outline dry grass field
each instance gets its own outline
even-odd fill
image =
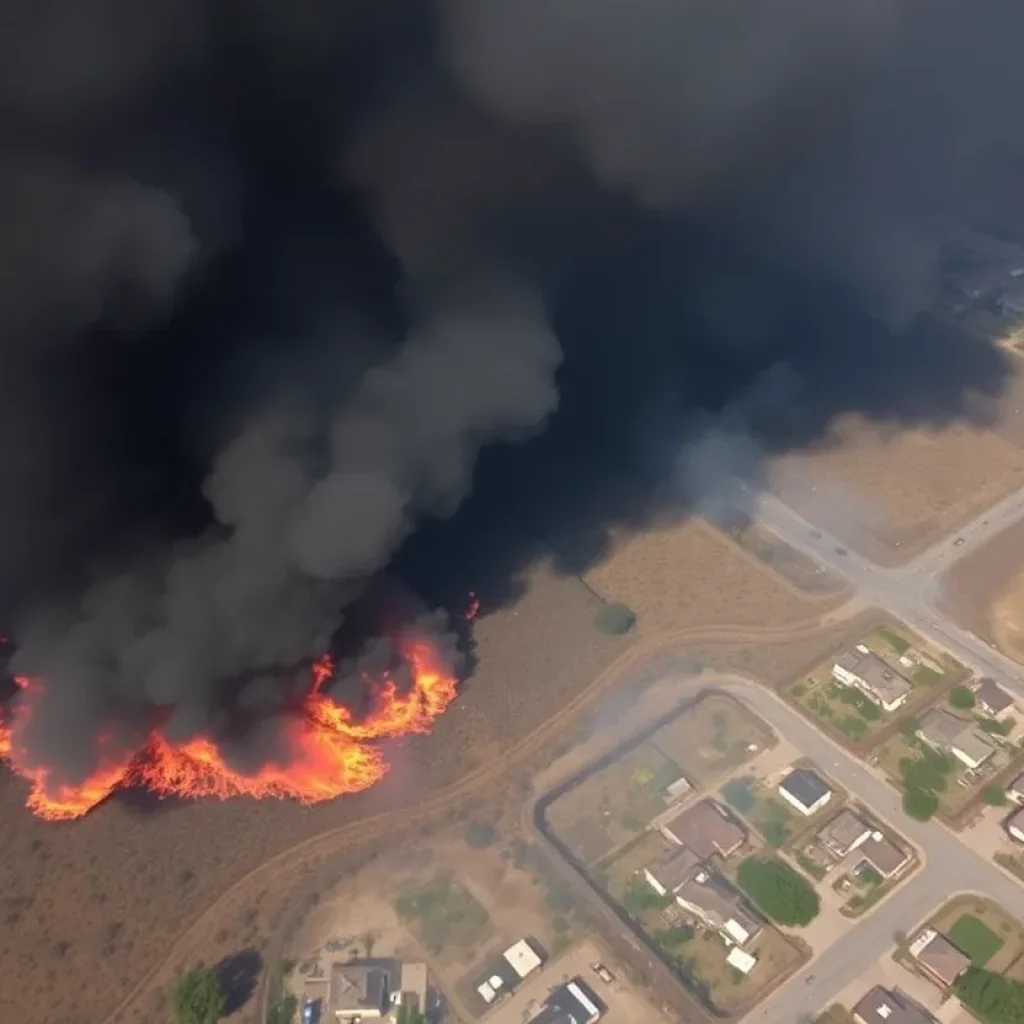
[[[995,644],[1007,654],[1024,663],[1024,561],[1021,554],[1024,549],[1024,521],[1011,527],[993,539],[943,576],[941,598],[943,606],[958,624]]]
[[[694,519],[618,538],[604,560],[590,569],[584,577],[588,585],[607,600],[624,602],[636,612],[641,630],[654,632],[669,631],[715,623],[768,626],[806,619],[822,606],[794,588],[758,559],[745,552],[704,520]]]
[[[169,986],[177,971],[200,958],[210,963],[245,948],[267,949],[320,855],[288,859],[286,870],[270,869],[247,887],[230,888],[250,872],[301,843],[382,812],[421,806],[427,797],[492,763],[523,738],[547,723],[610,664],[636,644],[654,641],[659,631],[685,631],[719,623],[752,629],[726,629],[692,647],[692,656],[723,667],[748,668],[754,660],[763,679],[787,673],[820,656],[823,639],[807,626],[786,644],[758,646],[772,628],[813,619],[822,604],[806,599],[709,527],[693,523],[665,537],[626,542],[587,578],[591,586],[634,605],[640,617],[639,635],[621,638],[602,637],[593,626],[599,598],[576,578],[561,575],[542,562],[527,572],[520,599],[474,623],[478,665],[458,704],[438,722],[434,734],[396,743],[387,751],[394,772],[370,792],[311,808],[276,802],[153,802],[137,796],[117,796],[78,823],[52,825],[35,820],[23,809],[23,785],[5,774],[0,781],[0,880],[4,917],[0,962],[4,977],[18,979],[0,994],[0,1019],[33,1024],[101,1024],[141,985],[146,992],[117,1017],[119,1024],[160,1024]],[[329,856],[335,872],[364,852],[355,846]],[[189,935],[187,948],[174,946],[179,934],[213,904],[215,908]]]
[[[895,430],[853,416],[838,422],[828,443],[815,450],[782,457],[772,468],[772,488],[785,503],[879,564],[901,564],[1011,492],[1024,486],[1024,429],[1019,412],[1024,403],[1024,393],[1019,377],[998,411],[999,417],[991,428],[961,422],[939,429]]]

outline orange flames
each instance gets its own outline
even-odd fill
[[[350,710],[321,692],[334,673],[334,662],[327,656],[312,667],[312,685],[299,714],[288,722],[285,740],[289,755],[279,763],[266,763],[254,774],[242,774],[227,765],[214,739],[200,738],[173,745],[156,729],[142,749],[125,755],[103,754],[110,738],[100,736],[98,766],[86,781],[71,785],[52,780],[50,768],[35,765],[17,739],[43,689],[43,682],[18,677],[22,692],[10,724],[0,722],[0,757],[7,759],[15,772],[30,781],[29,809],[48,821],[80,818],[121,786],[142,786],[162,796],[231,798],[237,796],[290,798],[309,804],[364,790],[386,775],[389,767],[373,740],[429,731],[430,725],[455,698],[457,681],[429,640],[404,638],[399,644],[402,657],[409,667],[412,685],[402,693],[392,677],[366,681],[371,695],[371,711],[359,722]]]

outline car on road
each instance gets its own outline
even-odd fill
[[[953,545],[959,547],[965,543],[965,538],[961,536],[956,538]]]

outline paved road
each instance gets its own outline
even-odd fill
[[[1024,517],[1024,491],[1020,491],[980,516],[954,537],[936,546],[905,566],[889,569],[878,566],[844,546],[838,539],[804,519],[772,495],[763,494],[758,498],[757,520],[793,547],[805,553],[849,583],[861,599],[888,611],[978,673],[993,676],[1024,701],[1024,669],[978,637],[954,623],[935,604],[938,593],[934,573],[947,570],[957,559]],[[963,537],[966,543],[956,548],[955,537]]]
[[[1024,920],[1024,888],[940,825],[916,821],[903,814],[898,791],[768,690],[750,681],[732,678],[714,682],[742,700],[804,754],[825,768],[840,784],[883,817],[925,853],[926,865],[785,985],[744,1018],[744,1024],[795,1024],[803,1014],[813,1014],[831,1002],[840,991],[869,971],[883,953],[892,947],[895,933],[911,929],[955,891],[981,892]]]

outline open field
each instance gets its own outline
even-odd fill
[[[837,423],[830,441],[814,451],[786,455],[773,466],[772,489],[794,509],[879,564],[901,564],[1024,483],[1024,459],[1017,413],[1004,401],[986,413],[993,419],[991,426],[960,422],[935,430],[924,428],[899,430],[852,416]],[[1012,388],[1020,390],[1019,378]]]
[[[942,605],[958,624],[997,646],[1010,656],[1024,663],[1024,561],[1021,556],[1024,545],[1024,521],[1005,530],[943,576],[941,595]]]
[[[0,785],[0,881],[6,900],[6,926],[0,944],[0,965],[20,981],[0,997],[4,1015],[33,1024],[98,1024],[123,1003],[117,1024],[147,1024],[160,1017],[173,977],[199,957],[210,963],[244,948],[256,948],[269,958],[296,903],[310,899],[310,877],[356,868],[365,856],[393,845],[408,813],[421,829],[426,816],[452,813],[486,789],[492,800],[514,799],[505,756],[551,758],[571,744],[577,729],[597,728],[599,720],[559,713],[616,659],[630,651],[669,667],[680,659],[663,654],[673,649],[727,670],[748,671],[753,663],[769,685],[791,677],[838,641],[814,627],[811,613],[793,627],[732,627],[729,602],[721,602],[722,629],[710,626],[706,600],[697,587],[677,610],[674,636],[603,637],[592,628],[598,601],[578,580],[559,575],[542,562],[523,578],[523,595],[514,603],[473,623],[479,666],[457,706],[437,723],[434,735],[397,742],[387,752],[395,771],[371,792],[311,808],[276,802],[168,802],[158,805],[129,796],[115,798],[78,824],[53,826],[33,819],[21,808],[24,788],[6,775]],[[636,686],[651,676],[622,674],[604,684]],[[692,633],[686,633],[692,608],[700,611]],[[514,784],[529,785],[529,772]]]
[[[740,625],[776,625],[804,618],[820,609],[820,603],[800,593],[760,560],[742,551],[718,530],[702,520],[691,519],[618,539],[606,559],[585,573],[585,582],[608,601],[621,601],[633,608],[643,629],[664,630],[678,628],[682,621],[692,625],[724,621]]]
[[[1024,923],[1018,921],[987,899],[977,896],[957,896],[939,909],[929,923],[938,931],[946,935],[968,955],[972,957],[975,966],[985,966],[988,971],[1001,972],[1012,966],[1024,952]]]

